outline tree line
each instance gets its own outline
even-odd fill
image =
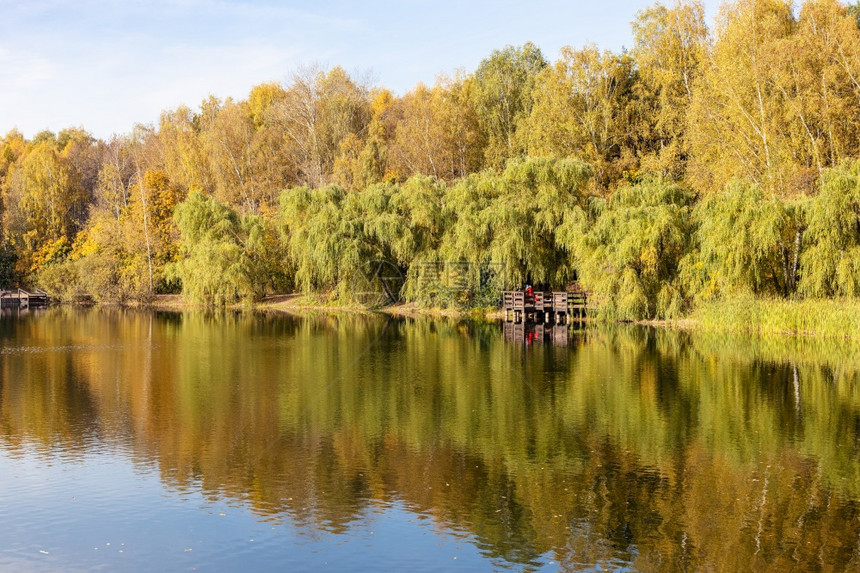
[[[784,297],[856,296],[860,287],[860,9],[832,0],[741,0],[722,5],[713,31],[706,26],[703,4],[693,1],[651,6],[635,15],[632,49],[616,53],[592,45],[563,48],[553,63],[531,43],[494,50],[472,73],[458,72],[399,96],[336,68],[304,68],[284,82],[256,85],[244,100],[208,98],[197,108],[181,107],[163,112],[156,125],[138,125],[132,132],[103,142],[78,127],[27,139],[15,130],[0,138],[0,284],[35,283],[63,297],[115,301],[146,300],[158,293],[182,292],[193,301],[219,303],[295,290],[350,297],[368,261],[390,260],[405,276],[404,296],[426,304],[470,305],[494,300],[496,290],[529,281],[560,288],[575,280],[600,297],[606,313],[627,318],[680,316],[700,302],[739,293]]]

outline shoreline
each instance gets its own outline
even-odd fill
[[[255,303],[237,303],[223,306],[224,310],[293,314],[318,313],[384,314],[393,316],[411,318],[424,317],[469,318],[484,320],[502,320],[504,315],[501,309],[465,311],[456,309],[424,308],[408,303],[402,303],[395,305],[376,308],[369,308],[356,304],[328,304],[302,294],[270,295]],[[161,311],[179,311],[202,310],[207,307],[185,301],[181,295],[155,295],[152,301],[127,306]]]
[[[802,307],[793,313],[784,313],[786,301],[764,299],[723,300],[709,304],[693,312],[691,316],[673,320],[657,319],[630,321],[618,321],[587,318],[587,323],[624,324],[679,331],[742,335],[751,337],[774,336],[778,337],[820,340],[840,340],[846,342],[860,342],[860,322],[854,317],[860,317],[860,301],[853,301],[853,305],[845,305],[845,301],[826,300],[798,303]],[[504,310],[491,308],[468,310],[418,307],[410,302],[376,308],[368,308],[358,304],[333,304],[324,302],[315,297],[301,294],[269,295],[257,303],[237,303],[218,308],[224,310],[288,315],[329,314],[385,315],[406,318],[439,318],[499,322],[504,320]],[[148,303],[118,304],[96,303],[92,306],[111,306],[175,312],[207,310],[205,306],[187,302],[179,294],[157,295]],[[834,327],[825,322],[808,321],[813,309],[820,310],[833,304],[851,306],[851,309],[840,308],[844,318],[845,310],[850,316],[850,326],[842,321]],[[771,314],[784,314],[774,320],[761,320]],[[714,320],[714,314],[724,315],[742,307],[744,312],[731,312]]]

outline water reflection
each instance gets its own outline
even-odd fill
[[[0,319],[0,449],[76,459],[98,444],[157,471],[161,482],[177,492],[190,491],[247,504],[262,519],[286,521],[308,530],[344,534],[378,503],[396,503],[450,531],[466,534],[493,563],[537,567],[552,558],[568,570],[597,564],[645,569],[837,569],[857,567],[860,530],[860,358],[855,348],[799,339],[746,340],[620,326],[579,331],[519,333],[498,324],[341,316],[303,318],[137,312],[99,309],[77,310],[56,308],[39,315]]]
[[[581,321],[574,321],[568,324],[548,324],[527,321],[513,322],[505,321],[502,326],[503,334],[506,341],[528,345],[535,344],[552,344],[558,346],[567,346],[582,336],[585,331],[585,323]]]

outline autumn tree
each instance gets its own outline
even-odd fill
[[[789,2],[743,0],[722,7],[712,56],[690,110],[689,138],[694,158],[692,182],[702,189],[719,189],[734,177],[747,178],[767,190],[784,196],[812,192],[821,170],[858,151],[858,113],[860,65],[860,37],[855,18],[838,2],[831,0],[811,0],[803,4],[798,18]]]
[[[341,142],[350,134],[364,135],[370,116],[367,87],[354,81],[342,68],[336,67],[327,72],[316,68],[305,69],[295,74],[282,99],[277,103],[276,120],[285,137],[290,144],[292,159],[298,169],[298,181],[314,187],[324,185],[332,173],[334,162],[340,151]]]
[[[370,104],[371,118],[368,126],[366,139],[362,139],[360,134],[350,133],[341,141],[340,152],[333,165],[333,179],[337,184],[349,189],[363,189],[370,185],[392,177],[394,168],[390,161],[390,147],[398,121],[395,117],[395,99],[391,92],[381,88],[373,93]]]
[[[210,168],[210,162],[200,134],[203,128],[203,114],[196,113],[187,106],[181,106],[175,109],[162,112],[159,120],[157,133],[161,160],[161,167],[166,170],[171,180],[186,189],[196,188],[213,190],[215,186]]]
[[[27,145],[23,135],[18,130],[12,130],[0,139],[0,189],[1,189],[9,172],[17,160],[25,153]]]
[[[82,207],[87,207],[89,202],[93,198],[101,166],[105,160],[105,155],[107,151],[107,145],[102,141],[98,140],[82,128],[68,128],[60,131],[57,136],[57,149],[78,177],[87,201]],[[86,209],[76,214],[77,219],[82,224],[86,218]]]
[[[17,256],[13,244],[7,242],[5,207],[6,197],[6,179],[17,161],[25,152],[27,144],[22,134],[16,130],[12,130],[0,139],[0,259],[0,286],[11,285],[16,276]]]
[[[482,140],[478,118],[471,104],[472,81],[462,78],[452,80],[443,78],[432,89],[420,84],[398,102],[397,110],[398,116],[394,139],[390,149],[390,161],[395,172],[403,178],[419,174],[428,175],[449,181],[479,170],[482,162],[481,152]]]
[[[790,43],[783,48],[778,86],[781,93],[792,96],[787,114],[797,126],[794,130],[793,146],[806,149],[800,157],[807,156],[807,164],[819,175],[824,167],[839,165],[843,158],[856,156],[860,151],[860,60],[860,32],[855,15],[841,3],[835,0],[809,0],[802,5],[795,35]]]
[[[240,205],[246,210],[255,210],[260,202],[259,191],[254,171],[253,137],[255,132],[253,120],[246,103],[228,99],[222,103],[213,100],[210,104],[212,108],[204,117],[200,135],[201,143],[213,177],[212,194],[221,201],[230,204]]]
[[[552,66],[545,68],[535,80],[534,103],[530,114],[520,130],[520,137],[530,155],[546,157],[578,157],[593,164],[597,182],[605,186],[619,179],[624,172],[635,170],[635,151],[632,129],[635,73],[632,59],[626,54],[619,55],[599,50],[595,45],[576,50],[569,47],[562,48],[560,59]]]
[[[108,143],[99,172],[93,199],[93,208],[111,213],[114,218],[119,219],[128,205],[129,191],[135,172],[135,167],[128,138],[114,136]]]
[[[472,97],[481,128],[487,140],[485,155],[487,165],[494,168],[503,167],[506,160],[519,154],[517,142],[514,136],[519,123],[531,113],[533,100],[532,95],[536,77],[547,64],[540,50],[533,44],[529,42],[521,46],[508,46],[500,50],[496,50],[480,63],[474,74],[474,86],[472,92]]]
[[[247,101],[247,111],[250,115],[254,128],[250,152],[253,177],[254,199],[263,211],[277,208],[278,196],[281,190],[298,182],[298,171],[291,153],[289,140],[279,127],[279,110],[286,97],[286,91],[279,83],[265,83],[254,86],[249,93]]]
[[[642,171],[680,180],[685,174],[686,161],[689,151],[686,135],[687,115],[697,85],[708,60],[710,36],[705,21],[704,5],[699,1],[684,1],[667,7],[659,3],[639,12],[633,24],[634,42],[632,53],[638,75],[635,89],[637,96],[637,114],[630,118],[636,136]]]
[[[50,137],[31,147],[17,162],[4,181],[3,198],[3,227],[8,245],[20,253],[19,269],[24,272],[38,271],[45,262],[70,246],[75,234],[83,224],[82,217],[87,201],[79,176],[56,148],[56,141]]]

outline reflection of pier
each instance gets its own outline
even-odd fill
[[[574,319],[584,319],[586,314],[587,297],[584,292],[551,292],[503,291],[503,303],[505,322],[524,323],[537,323],[563,325]]]
[[[45,307],[33,307],[33,311],[28,307],[12,306],[4,307],[0,308],[0,318],[13,317],[19,318],[24,317],[28,315],[32,312],[36,312]]]
[[[570,339],[570,328],[568,324],[549,324],[530,322],[514,322],[506,321],[503,326],[504,339],[513,342],[530,344],[535,343],[544,343],[559,346],[568,346]],[[573,322],[575,331],[578,327],[582,328],[582,323]]]
[[[46,292],[40,289],[35,289],[32,293],[21,288],[12,291],[0,290],[0,308],[9,308],[16,307],[25,308],[46,306],[48,302],[48,296]]]

